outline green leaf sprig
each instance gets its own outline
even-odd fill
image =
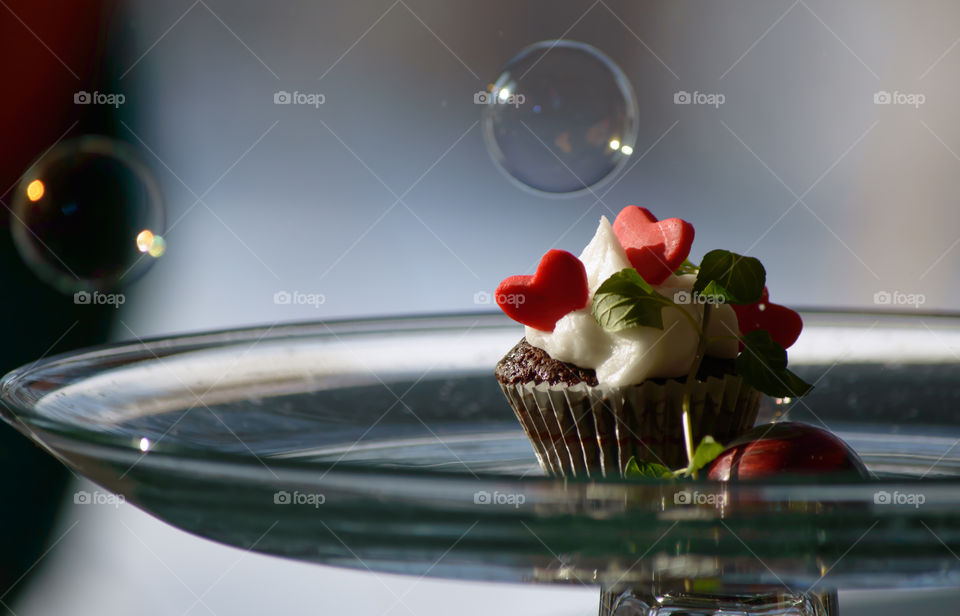
[[[693,289],[694,292],[722,303],[737,304],[753,304],[761,299],[765,282],[765,269],[758,259],[723,250],[714,250],[707,253],[702,260]]]
[[[699,270],[699,266],[693,263],[689,259],[685,259],[684,261],[673,274],[678,275],[682,275],[697,274]]]
[[[675,477],[674,472],[667,467],[661,464],[653,462],[637,461],[635,457],[631,457],[624,470],[624,477],[629,479],[636,478],[651,478],[662,479],[662,478],[671,479]]]
[[[659,479],[669,479],[695,477],[696,472],[706,467],[726,448],[707,434],[701,441],[694,451],[693,457],[688,466],[677,470],[672,470],[659,463],[643,461],[638,461],[633,456],[627,463],[624,470],[624,477],[630,479],[638,478]]]
[[[703,464],[698,464],[697,454],[704,447],[712,447],[711,443],[702,443],[694,450],[690,422],[690,407],[693,383],[706,353],[709,323],[714,304],[746,305],[760,301],[764,290],[766,271],[758,259],[723,250],[714,250],[707,253],[698,267],[687,259],[677,270],[677,274],[696,274],[692,298],[703,304],[703,316],[699,323],[683,305],[661,294],[633,268],[627,268],[612,275],[600,285],[593,297],[591,312],[599,325],[606,331],[615,332],[642,326],[663,329],[663,309],[675,309],[688,319],[700,338],[696,353],[687,376],[682,403],[682,420],[688,464],[684,470],[694,477]],[[776,397],[799,397],[809,392],[813,387],[787,368],[787,351],[775,341],[766,330],[756,330],[737,337],[744,347],[736,360],[737,372],[747,384],[768,395]],[[628,463],[628,471],[641,476],[658,476],[670,471],[658,464],[634,462],[633,468]]]
[[[627,268],[610,276],[596,291],[591,308],[592,315],[606,331],[615,332],[639,326],[645,326],[663,329],[662,312],[664,308],[674,305],[672,301],[659,293],[638,274],[634,268]]]
[[[676,309],[689,320],[703,342],[712,304],[725,303],[737,305],[752,304],[761,299],[765,283],[765,269],[758,259],[723,250],[714,250],[707,253],[698,267],[688,260],[677,269],[678,274],[697,273],[692,292],[704,303],[704,317],[700,323],[680,304],[660,293],[642,278],[634,268],[627,268],[615,273],[602,283],[594,294],[591,311],[598,324],[606,331],[617,332],[641,326],[663,329],[663,309]],[[766,394],[776,397],[800,396],[808,392],[812,387],[787,369],[787,354],[785,349],[773,340],[765,330],[757,330],[739,338],[744,347],[736,362],[737,371],[747,383]],[[698,371],[701,357],[695,363]]]
[[[759,390],[773,397],[799,397],[808,393],[814,387],[787,369],[787,352],[781,345],[774,341],[767,330],[755,330],[740,338],[745,347],[736,360],[736,370],[746,381]]]

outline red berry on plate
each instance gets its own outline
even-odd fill
[[[848,473],[865,477],[869,476],[865,467],[855,452],[843,441],[828,430],[797,422],[780,422],[757,426],[733,441],[708,467],[708,478],[720,481],[771,478],[790,474],[813,475],[832,473]]]

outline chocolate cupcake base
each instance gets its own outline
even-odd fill
[[[592,373],[549,358],[544,352],[521,341],[497,367],[497,379],[530,441],[544,471],[555,476],[585,477],[620,476],[630,458],[659,463],[671,468],[680,468],[687,464],[682,425],[682,402],[685,383],[676,379],[651,379],[639,385],[620,387],[597,385]],[[701,375],[691,388],[691,419],[694,445],[707,435],[722,443],[729,442],[754,425],[762,394],[743,382],[740,376],[720,372],[718,376]],[[531,356],[541,352],[545,357]]]

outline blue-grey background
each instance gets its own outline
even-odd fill
[[[790,305],[875,309],[874,293],[922,293],[925,310],[954,310],[960,298],[955,276],[960,266],[960,124],[955,120],[960,97],[960,6],[951,2],[724,1],[716,2],[532,1],[255,2],[251,0],[138,0],[111,24],[110,80],[126,97],[119,136],[134,144],[162,184],[168,213],[167,252],[144,278],[129,288],[114,337],[123,339],[282,321],[476,309],[475,296],[511,273],[531,273],[540,255],[552,246],[580,252],[600,217],[632,203],[695,223],[694,258],[718,246],[760,257],[767,267],[773,301]],[[594,614],[596,592],[395,579],[302,565],[227,549],[180,533],[129,507],[84,507],[68,504],[48,563],[16,610],[18,614],[232,613],[485,614],[493,610],[519,614]],[[530,42],[560,37],[591,43],[620,64],[636,91],[641,118],[633,165],[614,187],[576,198],[550,199],[519,190],[498,172],[485,151],[472,94],[494,81],[505,61]],[[845,614],[900,613],[888,594],[845,594]],[[721,108],[673,104],[677,91],[724,94]],[[275,91],[324,94],[323,106],[275,105]],[[281,290],[324,295],[323,305],[277,305],[273,295]],[[875,105],[874,95],[882,91],[924,95],[922,106]],[[945,609],[937,593],[899,595],[930,611]]]
[[[796,306],[872,307],[876,291],[923,293],[926,309],[952,309],[960,299],[954,280],[960,261],[957,196],[960,192],[960,128],[957,124],[960,8],[950,3],[688,2],[358,2],[354,3],[139,2],[131,12],[128,43],[117,54],[117,87],[128,94],[127,138],[141,147],[164,187],[169,212],[168,253],[132,292],[126,323],[143,335],[294,319],[473,309],[475,292],[490,289],[508,274],[529,272],[550,246],[578,252],[590,238],[601,213],[610,216],[627,204],[644,205],[662,217],[679,216],[696,224],[695,258],[718,246],[759,256],[767,267],[773,300]],[[636,90],[641,117],[633,167],[611,190],[569,199],[541,198],[519,190],[497,172],[485,149],[472,94],[492,82],[505,62],[526,44],[561,35],[597,46],[621,66]],[[273,305],[277,289],[324,294],[323,307]],[[719,108],[673,104],[675,91],[722,93],[727,101]],[[273,94],[279,90],[324,94],[323,106],[274,105]],[[924,94],[921,107],[873,104],[877,91]]]

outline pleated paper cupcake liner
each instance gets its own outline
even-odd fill
[[[687,464],[682,427],[682,403],[684,383],[671,379],[661,384],[651,381],[624,388],[579,384],[571,385],[525,384],[501,386],[532,445],[542,469],[550,475],[576,477],[621,476],[630,458],[662,464],[670,468],[680,468]],[[761,393],[745,384],[740,376],[728,375],[722,379],[711,377],[705,381],[696,381],[691,394],[691,422],[694,446],[707,434],[723,444],[730,441],[755,424]]]

